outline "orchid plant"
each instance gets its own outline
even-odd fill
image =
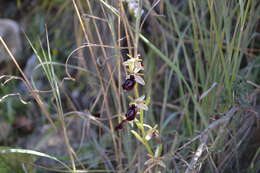
[[[146,170],[147,171],[153,168],[166,167],[161,156],[162,148],[162,144],[160,135],[156,124],[153,128],[149,125],[144,123],[143,114],[144,116],[144,111],[148,111],[148,105],[150,101],[150,98],[146,98],[145,95],[139,96],[139,92],[138,87],[139,84],[145,87],[145,82],[143,78],[143,73],[140,72],[144,70],[142,60],[139,55],[135,57],[128,55],[129,59],[122,64],[126,67],[126,79],[122,85],[122,88],[126,91],[132,91],[135,87],[135,91],[134,98],[129,95],[130,102],[129,107],[125,114],[125,118],[117,125],[115,129],[118,130],[122,129],[125,123],[130,123],[133,128],[134,123],[139,130],[131,130],[131,132],[145,147],[148,153],[149,159],[146,163],[147,167]],[[155,152],[150,142],[153,139],[155,139],[155,142],[157,145]]]

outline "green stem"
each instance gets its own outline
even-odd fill
[[[145,111],[141,110],[140,113],[140,121],[141,127],[140,125],[141,128],[140,129],[142,133],[142,137],[145,138],[145,134],[146,136],[143,123],[143,115],[144,113],[143,112]]]
[[[135,99],[139,97],[138,84],[139,83],[136,83],[134,88],[135,94]]]

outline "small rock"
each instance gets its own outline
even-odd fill
[[[21,58],[22,44],[20,34],[20,28],[18,24],[14,21],[9,19],[0,19],[0,35],[6,43],[11,52],[14,56],[15,58],[19,59]],[[0,44],[0,63],[4,61],[6,61],[10,60],[10,57],[5,50],[1,42]]]

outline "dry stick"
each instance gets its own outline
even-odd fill
[[[110,76],[111,76],[112,84],[112,86],[116,95],[116,97],[118,104],[118,113],[121,113],[122,111],[121,105],[120,94],[121,93],[120,90],[121,88],[116,86],[116,84],[115,80],[113,76],[114,72],[111,68],[111,65],[107,64],[109,63],[106,63],[107,68]],[[103,41],[102,41],[100,33],[98,31],[98,27],[95,21],[93,21],[94,24],[96,29],[99,41],[103,46]],[[101,48],[106,60],[107,61],[108,57],[106,52],[104,48],[106,48],[102,46]],[[117,61],[119,66],[118,70],[119,74],[118,76],[121,76],[120,71],[120,66],[121,62],[119,57],[118,59],[120,61]],[[108,23],[109,30],[110,28],[111,33],[113,33],[112,30],[111,26]],[[104,11],[103,6],[101,6],[103,12],[105,15],[105,9]],[[118,18],[118,21],[120,21],[120,18]],[[120,41],[119,43],[119,48],[120,46]],[[121,84],[117,85],[120,86],[121,86]],[[120,26],[118,29],[120,30]],[[119,37],[118,37],[119,39],[121,38]],[[91,11],[91,8],[90,9]],[[118,88],[120,89],[117,89]]]
[[[122,1],[120,1],[120,8],[121,12],[120,10],[121,13],[120,14],[124,28],[125,35],[127,43],[128,50],[130,55],[132,55],[131,49],[129,48],[132,48],[131,44],[131,40],[133,43],[134,38],[133,34],[130,28],[131,28],[131,27],[128,21],[126,13],[123,6]],[[133,48],[134,50],[134,47]]]
[[[121,36],[121,27],[120,29],[121,25],[121,19],[119,18],[117,22],[118,31],[117,35],[118,41],[119,39],[118,44],[115,44],[120,48],[121,46],[121,40],[120,42]],[[117,62],[118,73],[117,73],[120,78],[121,75],[121,71],[120,66],[121,68],[121,64],[120,55],[118,58],[119,60]],[[122,170],[123,166],[122,165],[122,157],[119,156],[121,155],[117,156],[119,162],[118,166],[119,170]],[[121,153],[122,153],[122,143],[120,139],[119,141],[118,139],[118,152]],[[121,12],[121,4],[119,3],[117,8],[119,8],[119,15]],[[122,85],[121,80],[117,80],[119,81],[117,82],[118,86],[121,86]],[[118,87],[118,93],[121,93],[122,91],[121,87]],[[122,110],[122,105],[120,101],[119,107],[120,105],[120,110]],[[119,134],[120,136],[119,136],[121,140],[121,138],[121,134]],[[118,49],[119,48],[115,49],[118,50]],[[121,52],[121,50],[118,51]]]
[[[105,105],[107,109],[107,111],[109,111],[108,101],[106,97],[105,89],[104,84],[101,77],[102,76],[100,71],[95,60],[94,56],[94,52],[92,48],[90,47],[89,49],[93,63],[94,63],[95,67],[97,70],[98,75],[101,85],[102,92],[104,93],[104,99]],[[75,1],[76,0],[72,0],[73,4],[75,10],[80,23],[81,28],[82,28],[84,35],[85,38],[88,43],[90,42],[84,23],[81,17],[81,15],[79,11],[78,7]],[[117,149],[115,135],[112,135],[112,138],[115,150],[117,153]],[[109,120],[109,125],[112,131],[113,131],[113,124],[111,120]],[[108,112],[109,117],[110,115],[110,113]],[[106,159],[110,160],[107,158],[106,158]]]
[[[179,148],[178,148],[176,152],[180,151],[181,150],[189,145],[196,140],[200,138],[204,135],[208,133],[209,131],[226,122],[232,117],[237,110],[241,109],[241,107],[233,107],[230,111],[226,113],[226,115],[218,120],[217,120],[212,123],[202,132],[198,135],[194,137],[188,142],[184,144],[184,145]]]
[[[52,125],[55,130],[57,131],[57,129],[53,121],[50,116],[49,112],[46,110],[42,101],[38,94],[36,93],[28,79],[17,62],[13,55],[6,44],[2,37],[0,37],[0,40],[4,46],[9,55],[16,66],[21,74],[25,82],[25,84],[29,91],[31,91],[31,93],[37,103],[44,114]]]
[[[116,96],[116,97],[118,104],[118,114],[122,112],[121,106],[120,93],[121,92],[117,92],[117,88],[115,80],[113,76],[114,72],[114,70],[112,70],[111,65],[108,64],[110,63],[106,63],[106,66],[108,70],[110,78],[111,78],[112,87]],[[95,20],[93,20],[93,22],[95,29],[97,32],[98,39],[100,44],[103,45],[104,45],[104,44],[99,31],[98,28],[98,27]],[[105,47],[101,46],[101,49],[106,61],[107,61],[108,57],[106,52]],[[113,33],[111,28],[109,24],[108,26],[111,31],[111,33]],[[90,8],[89,9],[91,13],[92,15],[93,13],[91,8]],[[89,1],[87,1],[89,8],[90,6],[90,5]],[[103,6],[101,6],[103,13],[104,11]],[[109,88],[110,85],[109,84],[107,88]],[[117,70],[120,71],[120,68]],[[121,153],[121,151],[117,152],[120,153]],[[121,18],[117,19],[120,20],[120,19]],[[119,86],[121,86],[120,84]],[[119,61],[120,63],[120,60]]]
[[[186,173],[190,173],[194,172],[194,170],[198,161],[206,147],[206,145],[208,137],[209,131],[210,131],[215,128],[222,124],[227,122],[231,119],[235,112],[239,110],[241,108],[239,107],[234,107],[227,112],[225,116],[220,119],[215,121],[208,126],[201,134],[193,138],[192,140],[193,142],[195,138],[196,139],[201,138],[201,143],[197,149],[188,167],[185,172]],[[183,148],[182,146],[181,148]]]
[[[193,170],[195,169],[197,163],[203,152],[206,147],[206,143],[208,138],[208,135],[203,135],[202,138],[201,143],[197,149],[193,157],[191,162],[185,172],[185,173],[189,173],[194,171]]]

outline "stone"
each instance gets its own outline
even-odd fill
[[[15,21],[8,19],[0,19],[0,35],[6,43],[11,52],[14,56],[15,58],[19,59],[21,58],[22,44],[20,34],[20,29],[19,25]],[[0,63],[4,61],[9,61],[10,59],[10,57],[3,46],[1,42],[0,44]]]

